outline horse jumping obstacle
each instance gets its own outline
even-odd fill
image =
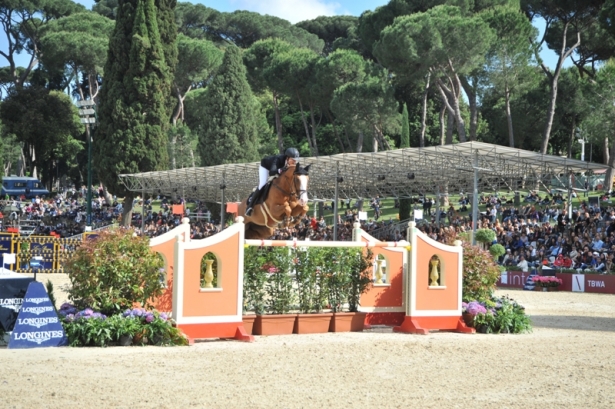
[[[466,327],[461,316],[462,290],[462,252],[461,241],[454,246],[448,246],[431,239],[417,229],[414,222],[409,223],[408,232],[409,241],[395,242],[381,242],[370,236],[356,224],[353,233],[353,242],[246,240],[244,234],[245,228],[242,217],[238,217],[235,224],[215,235],[201,240],[190,240],[188,220],[184,219],[181,226],[151,241],[152,249],[163,254],[167,268],[167,291],[157,302],[157,309],[164,311],[170,311],[179,328],[191,339],[208,338],[234,338],[250,342],[254,338],[245,332],[242,319],[244,247],[249,246],[329,247],[361,247],[373,249],[374,257],[384,258],[386,265],[386,280],[382,281],[378,268],[374,273],[374,281],[366,293],[361,296],[360,311],[366,313],[366,324],[392,325],[397,332],[426,334],[431,330],[450,330],[474,333],[474,329]],[[213,288],[201,288],[201,259],[211,251],[217,258],[217,285]]]

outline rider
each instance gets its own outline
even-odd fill
[[[248,199],[246,213],[245,211],[246,216],[251,216],[253,209],[253,203],[259,192],[263,188],[267,182],[269,177],[280,173],[287,167],[296,164],[300,156],[299,151],[295,148],[291,147],[286,150],[284,154],[268,156],[262,159],[259,168],[259,184],[258,189],[253,192]]]

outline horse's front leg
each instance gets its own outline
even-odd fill
[[[288,202],[289,201],[287,201],[282,204],[276,204],[273,208],[273,214],[280,214],[282,218],[286,217],[286,218],[290,217],[292,210]]]

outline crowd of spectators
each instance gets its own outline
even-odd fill
[[[607,197],[601,197],[592,203],[582,200],[579,207],[568,214],[566,201],[559,192],[543,195],[531,192],[515,207],[512,197],[493,195],[480,197],[479,202],[487,208],[480,215],[477,227],[491,229],[496,233],[496,242],[504,246],[506,253],[498,261],[505,266],[517,266],[525,271],[542,266],[580,270],[591,270],[602,273],[615,272],[615,208]],[[80,190],[67,190],[50,199],[37,198],[27,201],[9,197],[0,202],[3,209],[0,218],[3,231],[24,219],[35,223],[35,235],[57,234],[61,237],[68,237],[85,232],[86,218],[85,188]],[[183,214],[175,211],[174,204],[185,204],[181,199],[177,201],[161,198],[160,210],[153,212],[152,201],[137,198],[134,203],[133,226],[149,237],[159,236],[179,225],[183,217],[191,217],[191,235],[193,239],[201,239],[220,232],[219,224],[198,201],[192,213],[188,207]],[[379,220],[381,207],[380,197],[375,197],[369,203],[370,209],[368,220],[359,220],[359,204],[346,200],[340,201],[337,225],[337,240],[352,240],[353,223],[359,222],[362,229],[382,240],[397,241],[405,239],[405,225],[393,219]],[[422,200],[424,219],[418,222],[417,227],[434,240],[444,242],[455,236],[472,230],[468,198],[462,195],[458,203],[450,204],[448,208],[441,207],[438,219],[432,200]],[[323,217],[306,216],[293,227],[277,229],[272,238],[278,240],[334,240],[334,226]],[[120,217],[123,205],[114,198],[111,205],[107,205],[101,191],[92,201],[92,223],[94,227],[108,225]]]
[[[6,197],[0,201],[0,229],[5,232],[12,228],[31,231],[33,235],[48,235],[53,234],[63,238],[77,235],[85,231],[87,211],[86,206],[86,190],[84,186],[81,190],[66,189],[52,198],[46,198],[37,196],[31,199],[23,197]],[[116,202],[111,206],[107,205],[103,197],[101,189],[100,193],[92,197],[92,224],[93,228],[103,227],[112,223],[118,217],[122,207]]]

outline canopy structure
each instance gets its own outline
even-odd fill
[[[467,142],[451,145],[434,146],[425,148],[409,148],[378,152],[354,153],[302,158],[300,162],[304,166],[310,164],[309,198],[313,200],[331,200],[336,197],[336,187],[340,198],[364,199],[377,196],[403,198],[426,194],[472,192],[474,187],[474,171],[478,173],[478,192],[509,191],[538,188],[548,190],[553,180],[557,180],[559,186],[569,186],[569,175],[604,171],[608,166],[479,142]],[[186,198],[218,203],[244,200],[258,183],[258,162],[178,169],[173,170],[120,175],[121,180],[130,191]]]

